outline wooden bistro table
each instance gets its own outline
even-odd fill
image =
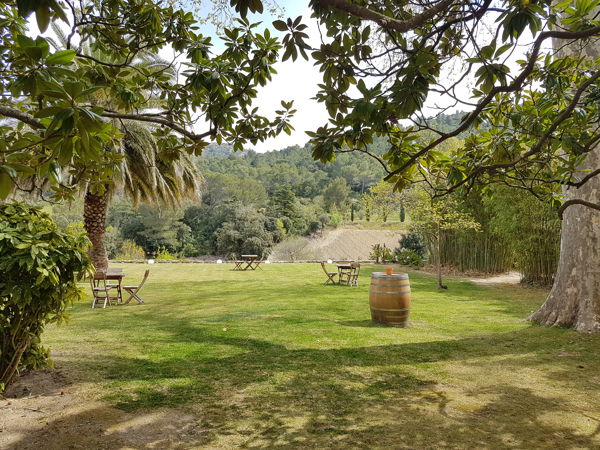
[[[255,270],[260,267],[259,266],[261,262],[261,261],[258,260],[259,256],[257,255],[241,255],[242,262],[239,266],[239,270]]]
[[[338,272],[338,284],[342,284],[343,282],[348,283],[349,283],[351,272],[352,274],[353,268],[351,263],[339,263],[341,264],[337,264]]]
[[[103,272],[97,272],[94,276],[94,284],[96,287],[101,280],[105,279],[108,281],[114,281],[117,283],[107,283],[114,285],[117,289],[117,302],[122,304],[122,281],[126,274],[125,274],[121,268],[107,268],[105,277]]]

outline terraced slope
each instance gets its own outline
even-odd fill
[[[400,238],[403,233],[398,231],[351,229],[336,229],[325,232],[323,236],[309,239],[303,238],[291,242],[287,241],[275,247],[270,257],[271,260],[289,260],[291,255],[295,260],[304,259],[361,260],[368,260],[373,246],[377,244],[385,245],[389,248],[394,249],[398,247]]]

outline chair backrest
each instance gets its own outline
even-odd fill
[[[149,275],[150,270],[148,269],[145,270],[144,276],[139,286],[139,290],[143,286],[147,279]]]
[[[328,276],[329,274],[329,273],[326,267],[325,268],[325,263],[324,261],[320,261],[322,262],[320,263],[323,270]]]
[[[94,274],[90,276],[90,284],[92,288],[99,287],[106,289],[106,271],[97,270]]]
[[[361,265],[359,264],[361,263],[352,263],[351,266],[354,272],[354,275],[357,276],[359,275]]]

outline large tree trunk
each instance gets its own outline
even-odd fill
[[[87,191],[84,200],[84,227],[92,244],[90,252],[90,257],[97,271],[98,270],[106,270],[108,266],[108,258],[104,242],[106,227],[105,223],[107,214],[108,204],[108,188],[103,194],[99,195]]]
[[[530,316],[530,320],[544,325],[568,327],[587,332],[600,332],[600,212],[581,205],[572,205],[565,210],[562,223],[560,257],[556,275],[552,289],[546,301],[539,310]],[[597,203],[600,197],[600,177],[596,176],[579,189],[572,188],[567,191],[567,200],[575,198]],[[587,158],[581,169],[600,168],[600,148],[597,147]]]
[[[565,210],[562,223],[560,257],[556,275],[552,289],[546,301],[541,308],[528,318],[533,321],[544,325],[568,327],[585,332],[600,332],[600,212],[582,205],[572,205]],[[554,48],[560,49],[559,57],[584,54],[589,57],[596,58],[600,55],[600,39],[595,39],[582,43],[572,43],[566,46],[564,41],[554,42]],[[579,188],[566,189],[566,200],[579,199],[598,204],[600,197],[600,176],[596,176]],[[578,168],[579,174],[583,176],[600,167],[600,146],[596,146],[588,155],[585,161]]]

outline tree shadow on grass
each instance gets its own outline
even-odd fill
[[[515,370],[540,364],[535,355],[540,349],[548,349],[560,336],[560,331],[531,327],[518,332],[502,333],[457,339],[344,348],[291,348],[265,340],[230,335],[192,324],[181,317],[162,316],[154,325],[168,334],[163,343],[189,343],[190,350],[176,356],[165,354],[131,358],[101,354],[66,362],[83,366],[100,381],[109,382],[113,392],[104,399],[129,415],[172,409],[184,410],[199,418],[203,435],[196,444],[211,446],[249,446],[266,448],[311,447],[363,448],[368,447],[490,448],[507,447],[593,447],[599,444],[597,435],[585,435],[568,426],[547,423],[546,416],[563,412],[563,399],[544,396],[514,384],[502,383],[490,386],[485,393],[466,393],[478,399],[472,408],[465,410],[455,407],[446,390],[428,370],[419,370],[419,365],[503,357],[503,367],[514,365]],[[235,349],[235,354],[206,356],[191,348],[198,344]]]

